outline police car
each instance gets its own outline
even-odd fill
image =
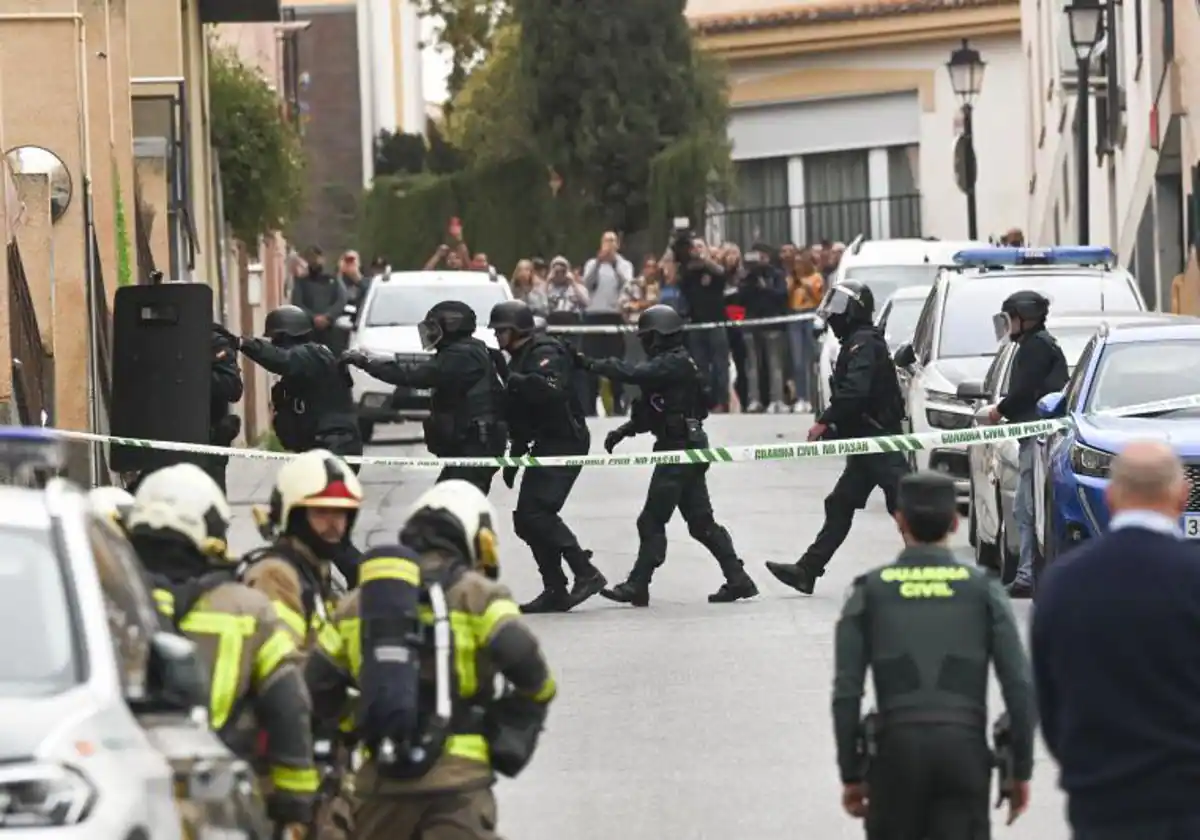
[[[222,772],[238,763],[192,712],[208,698],[189,696],[188,679],[200,676],[192,642],[162,630],[130,545],[94,509],[85,495],[69,482],[53,477],[39,488],[32,474],[62,467],[62,451],[52,434],[39,429],[0,428],[0,468],[7,484],[0,489],[0,625],[7,647],[0,661],[0,707],[6,724],[0,749],[0,826],[6,837],[72,840],[138,840],[183,838],[185,810],[197,813],[192,836],[246,836],[237,821],[212,822],[196,790],[225,778],[230,784],[210,798],[222,810],[241,797],[235,786],[250,779]],[[161,747],[171,736],[178,746],[167,752]]]
[[[871,289],[877,307],[882,307],[886,301],[900,290],[912,287],[930,287],[940,268],[951,263],[954,254],[967,248],[985,247],[986,242],[947,242],[931,239],[866,240],[860,235],[848,246],[831,281],[853,279],[866,283]],[[818,320],[815,325],[821,335],[816,388],[817,405],[813,407],[818,413],[828,406],[830,395],[830,380],[840,345],[836,337]]]
[[[513,297],[507,279],[482,272],[434,270],[425,271],[395,272],[373,281],[360,311],[351,306],[346,309],[347,319],[340,324],[353,330],[349,347],[377,355],[398,356],[403,362],[428,358],[431,354],[423,349],[417,327],[434,304],[448,300],[460,300],[474,309],[478,325],[475,336],[492,348],[497,347],[493,332],[486,328],[492,307]],[[397,387],[381,382],[357,367],[350,367],[361,432],[365,442],[372,438],[376,423],[422,418],[428,415],[430,395],[429,390]]]
[[[906,412],[906,431],[917,433],[970,428],[975,413],[971,400],[958,397],[958,386],[964,382],[983,380],[998,349],[999,328],[995,319],[1005,298],[1019,290],[1034,289],[1048,298],[1054,311],[1137,312],[1147,308],[1131,273],[1116,265],[1114,252],[1104,247],[987,248],[962,250],[953,257],[954,266],[941,269],[919,317],[912,342],[899,347],[893,356],[899,371]],[[939,470],[955,478],[964,507],[969,495],[969,462],[965,446],[942,446],[909,454],[914,468]]]

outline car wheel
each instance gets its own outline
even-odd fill
[[[375,421],[366,420],[359,418],[358,424],[360,435],[364,444],[370,443],[372,441],[375,429]]]

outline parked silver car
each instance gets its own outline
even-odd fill
[[[1014,499],[1018,481],[1018,442],[1013,439],[968,446],[969,496],[968,540],[973,547],[976,564],[999,571],[1006,581],[1015,574],[1019,555],[1019,537],[1014,518]],[[1089,340],[1104,325],[1159,323],[1173,320],[1176,316],[1145,312],[1133,313],[1094,312],[1053,315],[1047,320],[1047,329],[1057,339],[1072,372]],[[1017,346],[1005,335],[983,381],[964,381],[958,387],[956,396],[978,410],[995,403],[1007,395]],[[972,425],[979,426],[982,420],[977,416]]]

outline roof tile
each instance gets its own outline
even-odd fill
[[[792,7],[741,12],[700,17],[692,21],[693,29],[702,34],[711,35],[795,25],[824,23],[866,18],[877,18],[926,13],[956,9],[1014,5],[1019,0],[817,0],[817,2]]]

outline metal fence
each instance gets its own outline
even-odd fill
[[[746,249],[758,241],[773,245],[789,242],[799,245],[815,243],[823,240],[849,242],[860,234],[873,239],[922,237],[920,194],[912,194],[883,198],[855,199],[769,207],[723,209],[709,214],[706,226],[707,235],[712,240],[731,241]]]

